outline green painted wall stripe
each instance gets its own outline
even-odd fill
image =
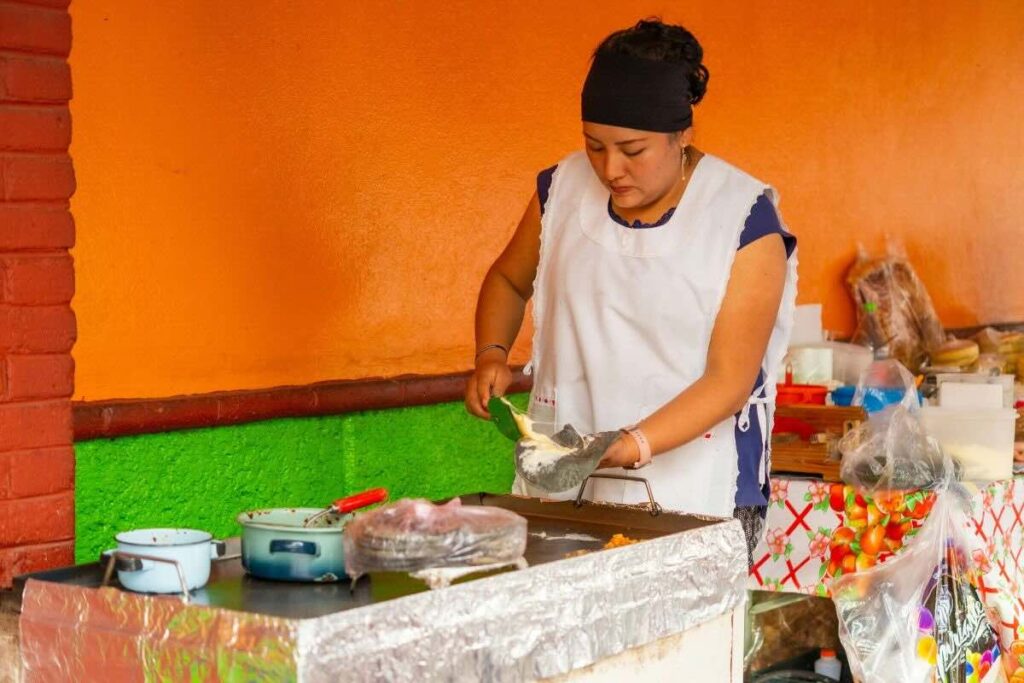
[[[508,492],[513,476],[512,445],[489,424],[469,416],[460,402],[430,406],[366,412],[318,418],[283,419],[242,425],[93,440],[76,443],[76,561],[93,562],[102,551],[114,545],[113,535],[123,530],[146,527],[188,527],[208,530],[217,537],[238,535],[237,513],[262,507],[319,506],[367,487],[386,486],[394,499],[405,497],[442,498],[477,491]],[[524,406],[525,394],[513,398]]]

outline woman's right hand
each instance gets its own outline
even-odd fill
[[[467,384],[465,396],[465,402],[468,412],[482,419],[490,419],[490,415],[487,409],[487,404],[492,396],[503,396],[512,379],[511,371],[508,365],[506,353],[501,348],[493,348],[487,350],[477,358],[475,370]]]

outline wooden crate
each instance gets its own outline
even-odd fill
[[[784,442],[780,443],[773,439],[772,454],[772,474],[790,474],[811,475],[819,477],[828,482],[840,482],[840,462],[829,458],[827,444],[814,444],[800,441],[788,443]]]
[[[839,482],[840,462],[829,457],[829,446],[827,442],[816,443],[773,435],[772,444],[772,473],[810,475],[821,477],[824,481]],[[776,420],[783,418],[798,420],[806,425],[815,434],[824,434],[839,438],[868,417],[861,407],[781,405],[776,408]]]

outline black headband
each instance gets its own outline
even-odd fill
[[[675,132],[684,130],[692,125],[692,111],[688,72],[684,64],[651,60],[613,53],[598,53],[594,58],[582,91],[582,121],[655,132]]]

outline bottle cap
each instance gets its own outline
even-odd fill
[[[832,649],[821,649],[820,654],[821,658],[836,658],[836,651]]]

